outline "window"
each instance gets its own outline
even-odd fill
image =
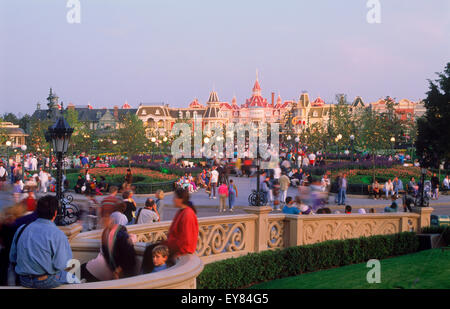
[[[316,111],[313,112],[313,117],[318,117],[318,112]]]
[[[158,108],[155,113],[156,115],[160,115],[160,111]],[[180,118],[181,118],[181,117],[180,116]]]
[[[142,110],[142,115],[146,115],[147,113],[145,109]]]

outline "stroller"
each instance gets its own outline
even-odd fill
[[[420,207],[423,205],[424,207],[428,207],[429,206],[429,202],[432,195],[432,190],[431,181],[428,180],[424,182],[423,195],[423,204],[422,201],[422,189],[423,188],[419,187],[419,191],[415,199],[415,205],[416,207]]]

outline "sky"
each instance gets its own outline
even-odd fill
[[[450,0],[379,0],[381,23],[367,23],[368,0],[320,0],[312,1],[290,0],[275,1],[257,0],[188,0],[80,0],[80,23],[68,23],[67,14],[71,9],[66,7],[68,0],[0,0],[0,112],[33,113],[39,101],[46,109],[46,99],[51,86],[65,104],[85,105],[89,103],[97,108],[120,106],[126,101],[135,108],[141,103],[154,103],[163,102],[174,107],[186,107],[195,97],[205,104],[212,89],[216,90],[221,101],[231,101],[234,94],[241,105],[249,97],[258,71],[263,96],[270,100],[271,92],[281,95],[283,100],[297,100],[303,91],[307,91],[313,99],[320,95],[328,104],[334,102],[336,93],[345,93],[350,101],[359,95],[367,103],[389,95],[395,98],[416,100],[423,99],[428,88],[427,79],[436,79],[435,72],[441,72],[450,60]]]

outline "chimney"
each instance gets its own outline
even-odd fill
[[[118,109],[118,107],[116,104],[114,107],[114,117],[117,121],[119,117]]]
[[[276,106],[274,104],[275,93],[273,91],[272,93],[272,97],[271,95],[272,101],[272,106]]]
[[[67,106],[67,110],[75,110],[75,105],[70,102]]]

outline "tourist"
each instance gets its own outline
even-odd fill
[[[377,212],[375,210],[374,208],[370,208],[369,213],[373,214]]]
[[[102,192],[105,192],[107,189],[108,185],[104,176],[100,176],[100,181],[97,185],[96,194],[98,195],[102,195]]]
[[[388,179],[388,180],[385,184],[383,189],[385,193],[386,199],[390,198],[389,197],[389,195],[390,193],[392,197],[393,196],[395,195],[394,189],[394,186],[391,180],[392,179]]]
[[[321,180],[321,191],[324,192],[328,192],[329,188],[331,184],[330,179],[329,179],[327,174],[324,174]]]
[[[346,198],[347,182],[346,174],[344,173],[342,177],[339,179],[338,194],[338,205],[344,205],[345,203]]]
[[[75,192],[76,193],[81,194],[83,190],[82,189],[85,183],[84,179],[83,179],[82,175],[78,175],[77,183],[76,184],[74,188]]]
[[[150,198],[148,198],[145,203],[144,207],[139,209],[136,216],[136,224],[147,224],[157,222],[161,221],[160,220],[160,216],[158,215],[157,208],[156,204],[154,200]]]
[[[128,224],[129,224],[133,223],[134,217],[134,213],[136,210],[136,203],[133,199],[133,192],[131,191],[126,191],[122,193],[123,202],[125,203],[126,207],[124,214],[127,218],[128,220]]]
[[[225,184],[227,183],[222,183],[219,187],[218,191],[219,197],[219,212],[225,212],[226,210],[226,201],[228,198],[229,193],[228,188],[229,187]]]
[[[282,212],[286,214],[296,214],[296,215],[300,214],[300,210],[294,205],[294,201],[293,201],[292,197],[288,196],[286,199],[286,205],[283,207]]]
[[[314,211],[313,213],[312,208],[307,205],[303,204],[299,207],[299,209],[301,214],[304,215],[310,215],[314,214]]]
[[[406,193],[413,195],[413,196],[417,196],[418,191],[419,187],[415,181],[415,178],[413,177],[411,177],[410,182],[408,184],[408,192]]]
[[[346,205],[345,208],[345,212],[344,210],[345,214],[351,214],[352,212],[352,207],[350,205]]]
[[[407,212],[409,209],[409,212],[413,212],[412,209],[411,205],[414,205],[414,198],[410,195],[405,194],[403,197],[403,206],[404,212]]]
[[[439,197],[439,187],[440,183],[439,179],[436,174],[437,173],[433,173],[433,177],[431,177],[432,192],[432,198],[433,200],[437,200]]]
[[[397,177],[395,177],[393,183],[394,191],[397,196],[398,196],[399,192],[399,191],[403,190],[403,185],[402,180]]]
[[[49,176],[47,172],[42,169],[44,168],[40,167],[40,170],[38,175],[39,177],[39,191],[46,194],[48,185],[49,180]]]
[[[123,213],[126,211],[127,207],[125,203],[124,202],[120,202],[116,204],[116,209],[112,214],[111,212],[110,218],[113,224],[126,225],[129,223],[127,216]]]
[[[216,166],[213,166],[211,173],[211,175],[209,185],[211,187],[209,195],[210,200],[211,199],[216,199],[216,190],[218,182],[219,177],[219,173],[217,170]]]
[[[8,173],[4,166],[4,164],[0,159],[0,190],[2,190],[3,189],[5,184],[6,184]]]
[[[127,231],[126,227],[121,225],[110,225],[103,230],[101,238],[101,248],[99,253],[96,258],[86,263],[81,265],[81,269],[80,276],[87,282],[94,282],[111,280],[130,277],[137,275],[137,263],[136,254],[134,248],[134,239]]]
[[[237,197],[238,197],[238,191],[236,186],[234,183],[233,179],[230,179],[229,182],[228,194],[229,208],[230,212],[233,212],[233,208]]]
[[[337,187],[337,194],[335,194],[335,203],[338,204],[339,192],[339,186],[340,180],[342,177],[342,175],[340,174],[338,174],[335,179],[334,186],[336,189]]]
[[[120,202],[120,201],[117,197],[118,189],[115,185],[110,188],[110,194],[101,201],[100,215],[102,219],[102,223],[101,221],[102,226],[107,226],[110,218],[110,215],[116,210],[117,206]]]
[[[264,196],[264,200],[267,205],[269,202],[271,192],[270,179],[269,177],[265,177],[264,181],[262,182],[261,191],[263,192]],[[257,205],[260,206],[262,205]]]
[[[160,189],[158,189],[155,194],[155,199],[156,209],[161,221],[163,220],[164,208],[164,191]]]
[[[394,194],[392,197],[392,201],[391,205],[384,208],[384,211],[385,213],[396,212],[398,211],[398,205],[396,201],[396,197]]]
[[[272,194],[272,198],[271,199],[273,203],[273,206],[274,210],[278,210],[280,206],[280,184],[278,179],[275,179],[272,184],[272,188],[271,190]]]
[[[24,204],[25,205],[28,212],[34,212],[37,206],[37,202],[33,191],[30,188],[28,191],[28,195],[23,201],[22,199],[22,204]]]
[[[375,179],[373,183],[372,184],[372,188],[374,196],[374,199],[377,200],[377,199],[382,197],[381,196],[380,186],[377,180]]]
[[[169,229],[167,240],[165,244],[168,246],[171,254],[174,258],[184,254],[194,254],[197,246],[198,234],[199,230],[195,207],[193,205],[189,200],[189,194],[187,191],[180,189],[176,189],[174,193],[174,206],[179,209],[175,216]]]
[[[358,211],[359,214],[366,214],[366,210],[364,208],[360,208]]]
[[[169,255],[170,257],[168,246],[160,244],[155,246],[148,246],[144,252],[142,266],[142,274],[159,272],[168,268],[169,267],[168,263]]]
[[[450,184],[449,175],[446,175],[443,181],[443,189],[447,191],[450,190]]]
[[[286,173],[283,173],[279,181],[280,185],[281,197],[281,203],[284,204],[287,197],[287,192],[290,185],[290,180]]]
[[[125,183],[130,184],[132,184],[133,178],[132,173],[130,168],[127,168],[126,174],[124,178],[125,182]]]
[[[29,288],[52,288],[69,283],[79,283],[79,280],[65,271],[67,264],[72,258],[72,253],[67,236],[53,222],[57,216],[58,200],[52,196],[45,196],[39,199],[37,206],[37,213],[38,219],[28,225],[26,224],[17,230],[12,243],[10,254],[10,262],[15,265],[14,269],[19,278],[21,285]]]

